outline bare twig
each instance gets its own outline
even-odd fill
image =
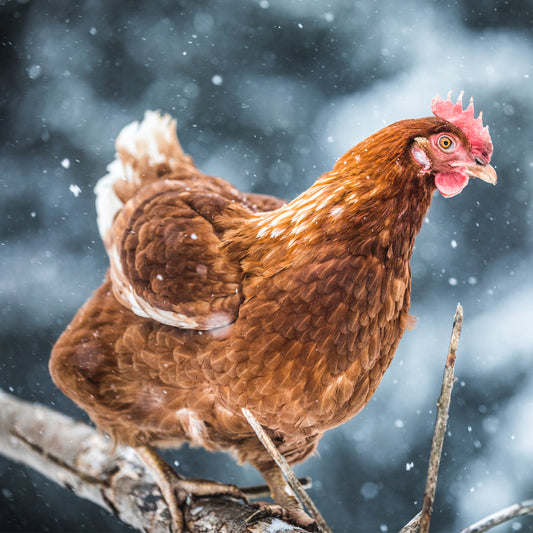
[[[498,511],[468,527],[463,529],[458,533],[482,533],[491,529],[503,523],[523,515],[529,514],[533,514],[533,500],[528,500],[517,504],[512,505]]]
[[[281,470],[290,486],[310,512],[318,525],[324,533],[332,533],[329,527],[316,506],[304,489],[288,463],[259,423],[253,414],[246,408],[241,409],[248,422],[256,434],[258,438],[268,452]]]
[[[433,506],[438,474],[444,439],[448,420],[451,395],[454,379],[454,368],[463,319],[463,311],[462,306],[458,304],[455,316],[449,348],[447,359],[445,367],[441,392],[437,405],[437,413],[435,426],[429,461],[427,477],[422,512],[420,522],[420,533],[428,533]]]
[[[168,533],[170,529],[170,517],[167,506],[157,486],[143,464],[131,448],[118,446],[114,450],[111,442],[92,428],[42,406],[22,401],[0,390],[0,453],[10,458],[32,467],[50,479],[69,488],[81,497],[88,499],[106,509],[128,524],[140,530],[151,533]],[[262,515],[252,524],[246,521],[258,508],[227,496],[214,496],[202,498],[188,497],[182,507],[186,528],[192,533],[205,533],[225,530],[240,533],[253,531],[253,533],[283,531],[306,532],[277,518]]]
[[[400,533],[418,533],[420,525],[421,511],[415,515],[399,532]]]

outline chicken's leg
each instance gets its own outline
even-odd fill
[[[264,478],[270,489],[271,495],[277,505],[276,507],[271,506],[267,506],[267,510],[272,511],[277,514],[280,514],[282,518],[291,520],[303,527],[313,529],[316,527],[316,523],[305,511],[300,501],[290,486],[284,478],[281,471],[277,465],[273,464],[268,467],[262,467],[258,468]]]
[[[246,498],[239,488],[233,485],[225,485],[212,481],[193,479],[186,479],[178,474],[161,458],[153,447],[145,445],[143,446],[135,447],[135,451],[148,468],[154,477],[168,506],[171,515],[172,523],[172,528],[174,533],[181,533],[184,528],[182,513],[179,506],[184,502],[188,495],[199,496],[203,496],[226,495],[246,501]]]

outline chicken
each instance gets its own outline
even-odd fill
[[[185,441],[209,450],[227,450],[256,467],[263,475],[276,502],[296,512],[301,509],[241,412],[244,407],[252,412],[290,464],[302,461],[313,452],[324,432],[351,419],[369,402],[389,365],[409,320],[411,279],[409,263],[416,237],[436,189],[447,198],[458,194],[474,176],[495,185],[497,173],[489,163],[493,149],[488,129],[474,113],[472,101],[463,111],[461,95],[456,103],[436,97],[432,103],[433,117],[400,121],[386,127],[352,148],[305,192],[288,203],[273,197],[241,192],[224,180],[203,174],[182,150],[175,134],[175,123],[169,116],[147,111],[143,122],[127,125],[116,140],[117,157],[96,187],[98,226],[111,263],[105,282],[81,309],[53,347],[50,372],[57,386],[88,413],[97,426],[121,442],[139,449],[150,463],[149,446],[178,446]]]

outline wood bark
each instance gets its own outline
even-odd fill
[[[11,459],[28,465],[47,477],[111,512],[124,522],[139,530],[151,533],[168,533],[171,529],[168,507],[150,474],[131,448],[119,446],[114,447],[112,442],[92,427],[75,421],[46,407],[25,402],[0,390],[0,453]],[[182,507],[186,527],[192,533],[227,532],[245,533],[306,532],[266,513],[257,514],[257,519],[248,520],[257,512],[257,507],[243,501],[224,496],[199,498],[189,497]]]

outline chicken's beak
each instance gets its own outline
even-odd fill
[[[486,182],[491,184],[496,185],[497,181],[497,175],[495,169],[489,164],[472,164],[465,166],[467,175],[472,178],[478,178]]]

